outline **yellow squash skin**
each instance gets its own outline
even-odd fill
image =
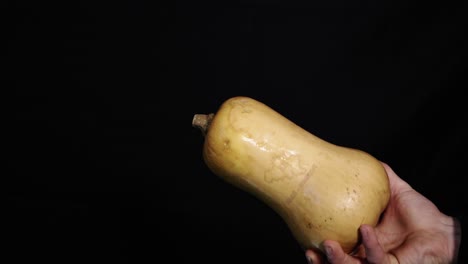
[[[322,250],[321,243],[327,239],[338,241],[345,252],[350,253],[359,244],[358,229],[361,224],[376,225],[389,200],[390,194],[388,178],[382,165],[376,158],[360,150],[339,146],[325,141],[308,132],[263,103],[248,97],[238,96],[226,100],[214,115],[206,131],[203,149],[203,159],[212,172],[229,183],[257,197],[277,212],[286,223],[303,249],[316,248]]]

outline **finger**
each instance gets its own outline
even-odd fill
[[[328,260],[331,264],[358,264],[362,262],[358,259],[353,257],[348,254],[345,253],[338,242],[330,240],[326,240],[323,244],[324,249]]]
[[[387,174],[389,181],[392,193],[392,195],[396,195],[400,192],[410,189],[412,189],[410,185],[398,176],[389,165],[384,162],[381,162]]]
[[[365,250],[366,257],[368,262],[372,264],[377,263],[384,263],[383,261],[385,258],[385,253],[377,238],[375,231],[375,229],[371,226],[367,225],[363,225],[359,229],[362,237],[363,243]]]
[[[323,253],[322,254],[319,250],[313,249],[309,249],[305,251],[306,258],[309,264],[326,264]]]

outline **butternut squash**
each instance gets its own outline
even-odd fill
[[[201,129],[204,136],[202,155],[207,167],[216,175],[233,185],[253,195],[271,207],[283,219],[303,249],[316,248],[323,251],[322,242],[327,239],[338,241],[345,252],[350,253],[359,245],[358,229],[361,224],[376,225],[382,212],[386,208],[390,195],[389,182],[384,167],[376,158],[361,150],[335,145],[312,134],[294,123],[267,105],[252,98],[243,96],[235,96],[224,101],[216,113],[206,114],[194,114],[192,125]]]

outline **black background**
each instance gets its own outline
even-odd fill
[[[194,114],[214,112],[225,99],[238,95],[250,96],[262,101],[312,133],[333,143],[361,149],[388,163],[400,176],[433,202],[446,214],[458,217],[464,226],[467,204],[465,185],[467,157],[466,99],[463,90],[466,86],[467,48],[464,19],[467,13],[466,3],[398,1],[261,1],[126,1],[99,2],[95,1],[8,1],[0,6],[7,47],[2,61],[6,67],[2,73],[6,90],[14,88],[13,100],[5,96],[14,123],[4,123],[7,169],[3,176],[8,193],[3,240],[7,242],[6,252],[17,264],[29,260],[44,260],[50,263],[92,262],[111,263],[305,263],[304,255],[280,218],[266,206],[249,195],[224,183],[208,170],[201,159],[202,135],[190,125]],[[461,263],[468,260],[461,244]]]

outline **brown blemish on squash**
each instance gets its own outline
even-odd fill
[[[313,174],[314,171],[316,167],[314,164],[312,167],[306,174],[302,180],[298,185],[295,190],[293,190],[289,196],[286,201],[286,204],[290,204],[297,196],[302,190],[307,182]]]
[[[300,175],[307,175],[308,171],[306,167],[302,165],[300,160],[297,155],[292,155],[286,152],[281,153],[273,156],[272,158],[271,167],[264,172],[264,179],[267,183],[271,183],[288,179],[288,180]]]
[[[230,148],[230,140],[226,138],[225,140],[224,138],[223,145],[223,149],[225,150],[229,150]]]

